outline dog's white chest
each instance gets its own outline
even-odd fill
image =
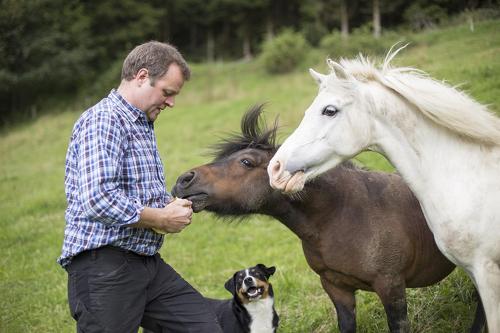
[[[270,296],[268,298],[260,300],[256,302],[252,302],[244,305],[248,312],[251,318],[250,333],[273,333],[273,300]]]

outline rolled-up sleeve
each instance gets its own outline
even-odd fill
[[[126,135],[116,116],[110,112],[102,111],[97,112],[84,123],[80,132],[78,152],[78,158],[79,190],[83,212],[89,219],[110,225],[124,225],[138,222],[143,207],[137,198],[128,198],[120,187],[120,178],[123,158],[127,142]]]

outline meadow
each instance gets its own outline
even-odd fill
[[[74,323],[69,314],[66,293],[66,272],[55,263],[61,249],[65,222],[64,169],[65,153],[73,124],[85,108],[94,104],[99,99],[83,98],[33,121],[0,132],[0,310],[0,332],[74,332]],[[194,216],[192,225],[180,234],[168,235],[161,251],[163,257],[204,295],[217,298],[230,298],[222,284],[237,270],[260,263],[276,266],[277,272],[271,279],[275,290],[276,308],[281,318],[280,332],[338,332],[335,312],[316,275],[308,267],[303,256],[299,239],[278,222],[263,216],[254,216],[239,222],[219,220],[210,214],[203,212]],[[193,75],[178,98],[174,109],[164,110],[155,124],[158,145],[165,166],[168,188],[173,185],[178,175],[193,167],[211,160],[208,147],[230,133],[238,131],[241,114],[253,104],[266,102],[266,118],[270,124],[279,114],[281,142],[298,124],[303,113],[316,94],[317,87],[306,71],[309,66],[326,73],[325,56],[335,57],[334,51],[311,50],[301,67],[292,73],[274,76],[265,73],[259,61],[203,64],[192,64]],[[479,101],[489,105],[494,112],[500,113],[500,20],[477,23],[473,32],[465,25],[434,30],[412,36],[413,43],[395,60],[396,65],[413,66],[424,70],[434,77],[459,86]],[[436,286],[407,291],[412,332],[467,332],[476,306],[472,284],[462,270],[458,269]],[[385,314],[377,296],[368,292],[357,292],[358,332],[387,332]],[[362,153],[355,160],[369,168],[388,171],[394,170],[382,156],[372,153]]]

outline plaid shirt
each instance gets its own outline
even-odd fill
[[[138,222],[143,207],[162,208],[172,199],[166,190],[163,167],[157,148],[153,123],[148,121],[145,113],[129,104],[116,90],[112,90],[109,95],[93,107],[83,113],[74,126],[66,157],[65,176],[65,190],[68,204],[65,215],[66,225],[62,254],[57,261],[63,266],[69,264],[72,257],[83,251],[109,245],[120,247],[144,255],[153,255],[160,249],[164,237],[150,229],[128,227],[129,224]]]

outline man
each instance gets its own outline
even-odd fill
[[[152,41],[138,46],[125,59],[122,70],[121,82],[117,90],[112,90],[109,95],[84,113],[75,124],[67,152],[65,186],[68,205],[66,212],[66,226],[62,254],[58,261],[68,272],[68,296],[71,314],[76,321],[78,332],[137,332],[139,326],[158,332],[221,332],[220,328],[202,296],[163,261],[158,253],[163,241],[163,233],[178,233],[191,223],[191,201],[173,198],[166,192],[163,167],[157,148],[153,124],[163,108],[174,106],[176,96],[181,91],[184,81],[189,80],[190,70],[182,56],[172,45]]]

